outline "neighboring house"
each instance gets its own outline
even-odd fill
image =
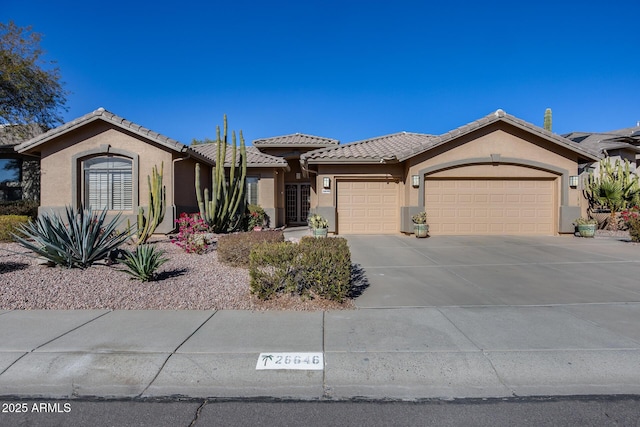
[[[600,133],[573,132],[562,136],[578,143],[582,147],[612,159],[629,160],[634,170],[640,165],[640,121],[637,126],[623,129]]]
[[[16,153],[15,146],[43,132],[38,125],[1,125],[0,130],[0,201],[39,200],[40,188],[39,158],[33,156]]]
[[[255,140],[247,149],[248,171],[247,196],[249,202],[260,204],[269,215],[271,227],[304,224],[309,210],[319,213],[329,219],[331,232],[339,234],[391,234],[412,232],[411,215],[427,210],[431,234],[531,234],[552,235],[575,232],[572,222],[586,210],[586,204],[578,185],[581,165],[591,165],[602,157],[597,151],[499,111],[440,136],[403,132],[342,145],[337,140],[302,134],[295,134]],[[196,161],[204,165],[201,186],[210,187],[211,168],[215,163],[215,144],[187,146],[100,109],[17,146],[18,153],[40,156],[42,165],[42,210],[61,210],[66,205],[87,204],[122,212],[134,220],[138,207],[148,204],[146,178],[153,166],[164,162],[168,208],[161,232],[169,232],[180,212],[197,212],[194,184]]]

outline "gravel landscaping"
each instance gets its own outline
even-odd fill
[[[145,283],[130,278],[122,265],[95,265],[86,269],[69,269],[44,265],[22,246],[14,243],[0,243],[0,310],[23,309],[134,309],[202,310],[225,309],[264,310],[329,310],[354,308],[353,301],[347,300],[342,304],[321,299],[306,300],[293,296],[285,296],[267,301],[260,301],[249,293],[249,275],[246,269],[231,267],[218,262],[216,250],[202,255],[188,254],[164,238],[153,243],[165,251],[169,261],[160,267],[158,280]]]

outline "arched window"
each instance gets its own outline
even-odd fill
[[[123,211],[132,210],[132,160],[127,158],[114,156],[102,156],[88,159],[83,162],[84,182],[84,204],[93,208],[101,210],[105,208],[109,210],[119,210]]]

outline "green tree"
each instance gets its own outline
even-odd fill
[[[59,69],[53,61],[47,61],[43,60],[44,51],[40,48],[41,34],[33,32],[31,27],[18,27],[12,20],[7,23],[0,23],[0,125],[29,125],[36,124],[46,130],[54,127],[62,123],[61,111],[65,110],[67,92],[63,89]],[[16,132],[25,132],[26,126],[10,126]]]

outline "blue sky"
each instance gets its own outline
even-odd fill
[[[231,129],[243,129],[246,141],[297,132],[339,139],[343,143],[401,131],[441,134],[499,109],[541,126],[545,108],[553,108],[554,132],[603,131],[633,126],[640,120],[640,37],[638,30],[640,2],[624,0],[604,3],[589,1],[482,2],[468,1],[336,1],[332,0],[188,2],[112,0],[105,2],[4,0],[0,15],[43,34],[47,59],[56,60],[69,92],[67,121],[100,107],[182,142],[215,136],[215,129],[226,112]]]

